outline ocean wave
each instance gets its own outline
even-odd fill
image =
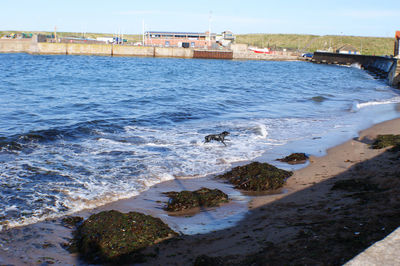
[[[306,63],[272,62],[198,61],[165,59],[125,58],[126,64],[115,64],[115,58],[91,58],[90,63],[83,57],[76,57],[60,62],[58,57],[48,57],[45,61],[42,56],[18,55],[41,63],[43,67],[35,67],[22,60],[15,66],[22,71],[0,71],[0,76],[10,82],[1,92],[0,105],[0,205],[13,208],[0,208],[0,224],[7,221],[14,226],[71,213],[135,195],[157,183],[175,178],[193,178],[226,171],[233,163],[252,160],[265,153],[273,162],[292,143],[309,139],[306,146],[297,145],[296,149],[312,149],[317,142],[311,139],[318,135],[323,143],[327,134],[358,129],[360,122],[356,113],[342,111],[355,96],[369,103],[373,99],[391,98],[394,93],[381,83],[369,79],[359,71]],[[230,131],[226,145],[216,141],[204,143],[204,136]],[[16,59],[9,55],[1,55],[0,64],[5,68]],[[35,71],[29,78],[19,76],[29,70]],[[59,72],[48,80],[49,70]],[[84,72],[79,70],[83,63],[86,67]],[[351,127],[339,127],[347,122]],[[317,98],[309,100],[312,96],[329,98]],[[317,105],[320,100],[326,102]]]
[[[354,101],[351,108],[350,107],[350,111],[355,112],[359,111],[360,109],[372,106],[380,105],[393,104],[400,103],[400,97],[394,97],[394,98],[383,100],[377,101],[373,101],[365,102],[361,103],[357,101]]]

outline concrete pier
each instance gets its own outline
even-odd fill
[[[169,47],[134,46],[106,44],[67,43],[56,43],[38,42],[36,35],[31,39],[4,40],[0,39],[0,53],[18,53],[41,54],[79,55],[92,55],[115,56],[162,57],[191,58],[233,59],[248,60],[297,60],[301,59],[296,54],[287,52],[277,52],[273,54],[258,54],[247,50],[246,44],[243,49],[235,49],[242,45],[232,45],[232,50],[199,50],[191,48]]]
[[[323,52],[315,52],[313,57],[312,62],[326,64],[333,64],[344,65],[359,64],[362,68],[372,72],[379,76],[383,78],[387,78],[390,85],[395,87],[399,87],[400,83],[400,66],[397,58],[392,57],[372,56],[352,54],[329,53]]]
[[[377,242],[360,254],[344,265],[349,266],[363,266],[400,265],[399,246],[400,248],[400,228],[398,228],[383,240]]]

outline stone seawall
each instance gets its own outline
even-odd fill
[[[355,64],[359,64],[362,68],[367,70],[373,72],[383,78],[387,78],[390,85],[397,87],[400,85],[400,66],[398,63],[398,59],[394,58],[378,56],[373,56],[350,54],[331,53],[319,52],[315,52],[311,62],[326,64],[350,65]]]
[[[0,39],[0,52],[5,53],[15,53],[28,52],[32,50],[36,44],[32,39],[11,40],[7,39]]]
[[[295,54],[288,53],[258,54],[247,50],[247,45],[232,45],[232,50],[196,50],[192,48],[164,47],[150,47],[104,44],[69,43],[54,43],[38,42],[35,36],[31,39],[24,39],[0,40],[0,53],[19,53],[42,54],[84,55],[122,56],[157,57],[197,58],[231,59],[250,60],[272,60],[276,61],[283,60],[299,60],[299,57]]]
[[[153,47],[129,46],[106,44],[91,44],[69,43],[54,43],[38,42],[34,39],[23,39],[19,40],[0,40],[0,53],[19,53],[42,54],[52,54],[75,55],[92,55],[115,56],[136,56],[159,57],[193,58],[193,49],[191,48]]]

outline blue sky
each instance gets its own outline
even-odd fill
[[[211,13],[211,30],[218,33],[227,30],[231,30],[235,33],[291,33],[325,35],[345,35],[393,37],[396,30],[400,30],[400,4],[399,0],[362,1],[358,0],[317,1],[311,0],[284,1],[234,0],[227,1],[223,0],[178,1],[144,0],[106,0],[1,0],[0,30],[37,30],[52,31],[56,25],[58,31],[89,32],[96,32],[133,34],[142,32],[142,21],[144,20],[146,30],[205,32],[209,27],[209,19]]]

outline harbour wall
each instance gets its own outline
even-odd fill
[[[6,40],[0,40],[0,53],[19,53],[42,54],[78,55],[93,55],[116,56],[137,56],[160,57],[170,57],[193,58],[193,49],[165,47],[153,47],[133,46],[129,46],[106,44],[92,44],[70,43],[56,43],[38,42],[33,39]]]
[[[389,57],[376,56],[372,56],[352,54],[329,53],[323,52],[315,52],[313,57],[311,61],[316,63],[323,64],[328,64],[347,65],[358,64],[364,69],[373,73],[382,78],[387,78],[389,84],[395,87],[399,88],[400,84],[400,64],[398,63],[398,59]]]
[[[38,42],[36,35],[32,39],[4,40],[0,39],[0,53],[19,53],[42,54],[78,55],[93,55],[116,56],[161,57],[194,58],[221,59],[257,60],[299,60],[299,57],[295,54],[284,52],[276,52],[273,54],[258,54],[247,50],[247,45],[232,45],[232,50],[198,50],[191,48],[164,47],[131,46],[123,45],[101,44],[75,43],[56,43]]]
[[[5,53],[13,53],[28,52],[35,49],[36,42],[35,42],[31,39],[11,40],[13,39],[0,39],[0,52]]]
[[[9,40],[0,40],[0,53],[19,53],[42,54],[78,55],[93,55],[116,56],[134,56],[157,57],[170,57],[189,58],[193,58],[194,50],[189,48],[155,47],[132,46],[128,46],[108,44],[94,44],[72,43],[56,43],[38,42],[33,38],[31,39]]]

